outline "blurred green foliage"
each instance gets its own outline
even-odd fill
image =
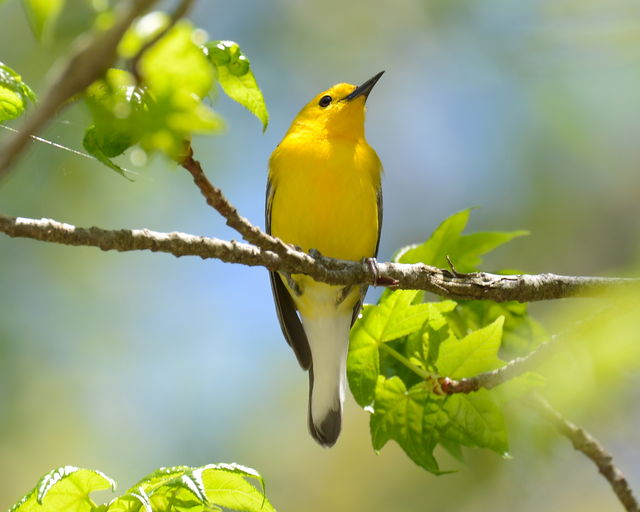
[[[35,35],[41,40],[46,40],[51,37],[51,33],[58,17],[65,5],[65,0],[22,0],[23,5],[28,17]]]
[[[265,130],[269,119],[265,102],[246,57],[242,54],[237,44],[232,42],[216,42],[204,44],[202,32],[186,21],[180,21],[167,30],[170,21],[166,13],[154,12],[148,14],[135,23],[124,36],[119,48],[120,56],[129,59],[135,68],[132,73],[118,69],[112,69],[100,80],[88,88],[85,95],[94,123],[86,132],[83,145],[88,152],[109,167],[126,177],[124,169],[110,160],[137,144],[147,152],[159,151],[175,161],[180,159],[193,135],[220,132],[224,126],[223,119],[203,102],[217,80],[229,97],[237,101],[259,118]],[[164,30],[168,31],[154,45],[145,47]],[[217,49],[215,60],[211,56],[211,48]]]

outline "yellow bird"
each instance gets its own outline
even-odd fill
[[[266,205],[266,227],[268,232],[305,251],[316,250],[325,256],[356,261],[377,256],[382,216],[381,163],[376,153],[366,141],[364,133],[365,103],[370,92],[384,72],[380,72],[359,86],[341,83],[319,94],[299,112],[285,136],[270,157]],[[346,386],[346,361],[350,329],[360,310],[367,287],[347,287],[327,285],[306,276],[271,272],[270,276],[275,304],[283,334],[294,352],[302,368],[309,371],[309,395],[308,424],[311,435],[321,445],[328,447],[335,443],[341,430],[341,419]]]

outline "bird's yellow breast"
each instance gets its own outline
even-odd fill
[[[381,164],[376,154],[363,137],[355,140],[343,139],[331,141],[302,134],[289,134],[274,152],[270,161],[270,191],[271,232],[286,242],[299,246],[304,250],[317,249],[325,256],[356,261],[374,255],[379,232],[378,197],[380,182]]]

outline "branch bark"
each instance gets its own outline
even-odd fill
[[[226,219],[226,224],[235,230],[248,242],[262,249],[286,256],[294,252],[291,246],[264,232],[258,227],[253,225],[246,218],[241,216],[233,205],[229,202],[220,189],[211,183],[206,176],[199,161],[194,159],[192,147],[189,145],[186,158],[180,163],[192,176],[193,180],[208,204]]]
[[[532,397],[532,404],[540,415],[554,426],[559,432],[570,440],[574,448],[581,452],[595,464],[600,472],[607,480],[627,512],[636,512],[640,510],[638,502],[634,496],[623,473],[614,465],[612,455],[608,453],[596,439],[587,432],[566,419],[544,399],[535,393]]]
[[[103,250],[129,251],[144,250],[167,253],[176,256],[197,256],[204,259],[218,259],[225,262],[264,267],[275,271],[306,274],[319,281],[337,285],[354,285],[373,282],[379,275],[397,281],[397,288],[426,290],[441,296],[458,299],[485,299],[499,301],[519,301],[524,302],[573,297],[588,297],[607,290],[620,290],[640,287],[640,279],[575,276],[564,276],[552,274],[503,276],[489,273],[453,274],[449,271],[422,264],[378,263],[376,272],[370,265],[303,253],[272,237],[285,250],[280,254],[248,244],[175,232],[163,233],[145,229],[123,230],[107,230],[95,227],[83,228],[49,219],[16,218],[0,214],[0,232],[12,237],[20,237],[68,245],[97,247]]]

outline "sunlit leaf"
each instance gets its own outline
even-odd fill
[[[363,326],[367,333],[379,342],[391,341],[412,332],[421,326],[430,314],[430,305],[422,303],[414,304],[421,292],[413,290],[398,290],[388,295],[374,308]]]
[[[439,426],[440,434],[449,441],[473,447],[487,448],[504,455],[508,450],[508,442],[506,426],[503,415],[491,396],[489,391],[483,389],[469,394],[455,394],[447,397],[441,409],[447,416],[446,422]]]
[[[429,302],[425,304],[428,308],[428,313],[427,318],[419,328],[410,333],[406,338],[405,343],[406,356],[417,357],[421,362],[421,366],[431,366],[437,358],[437,354],[439,343],[448,337],[448,323],[445,316],[456,308],[457,302],[446,300],[447,301]]]
[[[215,464],[194,468],[186,466],[179,466],[168,468],[161,468],[144,477],[124,495],[112,501],[109,507],[109,512],[129,512],[178,511],[189,510],[193,512],[207,512],[225,509],[247,512],[276,512],[264,494],[264,481],[258,472],[250,468],[235,464]],[[255,487],[249,480],[255,480],[262,489]]]
[[[8,66],[0,62],[0,122],[19,117],[25,111],[28,99],[33,102],[37,99],[34,93],[28,85],[23,82],[21,76]]]
[[[483,372],[492,370],[504,365],[498,356],[502,335],[503,317],[499,317],[492,324],[471,333],[462,339],[450,338],[441,343],[439,347],[439,356],[436,363],[438,371],[441,375],[457,379],[467,377],[471,377]]]
[[[143,16],[127,30],[120,42],[118,48],[118,53],[122,58],[129,59],[133,58],[139,52],[143,45],[149,41],[169,25],[170,21],[170,17],[167,13],[159,11],[153,11]]]
[[[142,489],[146,493],[151,492],[156,488],[191,469],[189,466],[174,466],[172,467],[162,467],[145,476],[131,488],[135,490]]]
[[[369,333],[367,328],[369,315],[375,310],[375,306],[365,305],[360,317],[354,325],[351,331],[347,364],[347,373],[350,389],[357,403],[363,407],[372,403],[377,379],[380,372],[379,341]]]
[[[142,119],[148,112],[148,99],[145,90],[136,85],[134,77],[128,72],[113,68],[108,70],[104,77],[90,85],[84,92],[85,101],[92,115],[94,126],[93,136],[102,153],[109,158],[120,155],[127,149],[137,143],[141,136]]]
[[[38,483],[35,488],[10,509],[10,512],[90,512],[95,506],[89,496],[91,492],[107,489],[115,490],[115,482],[99,471],[79,468],[72,466],[65,466],[56,469],[44,476]]]
[[[22,1],[33,31],[40,41],[48,39],[59,15],[65,4],[65,0],[22,0]]]
[[[513,239],[529,233],[525,231],[501,232],[481,232],[464,235],[462,234],[468,222],[471,210],[467,209],[456,213],[445,220],[440,225],[424,243],[403,248],[394,256],[394,261],[405,263],[423,263],[444,268],[448,268],[448,256],[458,272],[474,272],[482,262],[482,256]]]
[[[434,473],[439,473],[438,464],[432,453],[438,441],[438,434],[435,427],[439,422],[437,416],[442,413],[437,403],[429,397],[424,384],[419,384],[407,390],[402,380],[397,377],[386,379],[380,375],[375,393],[374,412],[370,419],[370,425],[373,448],[378,451],[391,439],[395,440],[413,461],[427,470]]]
[[[478,269],[482,262],[482,256],[505,244],[515,238],[528,235],[530,232],[523,230],[508,232],[481,232],[473,233],[461,236],[450,245],[448,254],[457,271],[462,272],[472,272]]]
[[[193,41],[193,26],[185,20],[179,22],[155,44],[146,51],[139,65],[144,84],[156,95],[179,95],[189,96],[194,95],[201,100],[207,95],[213,84],[213,71],[202,51]],[[175,100],[181,102],[181,97]]]
[[[380,373],[380,356],[378,352],[378,345],[407,335],[419,328],[434,310],[430,304],[423,303],[413,304],[422,296],[421,292],[410,290],[400,290],[384,296],[379,304],[375,306],[366,306],[361,316],[354,325],[351,331],[347,370],[350,388],[357,402],[362,406],[370,404],[372,400],[378,374]]]
[[[251,512],[255,511],[276,512],[266,497],[263,492],[254,487],[246,478],[252,478],[257,480],[264,489],[264,483],[261,476],[253,470],[236,464],[217,464],[202,467],[194,471],[194,475],[199,473],[205,494],[211,503],[233,510]]]
[[[448,249],[454,240],[458,238],[466,226],[471,211],[467,209],[456,213],[445,220],[440,225],[424,243],[403,248],[394,257],[394,261],[401,263],[416,263],[421,262],[430,265],[436,265],[442,261],[448,253]]]
[[[462,337],[468,332],[478,329],[493,322],[500,316],[504,316],[503,336],[501,351],[509,358],[525,355],[549,338],[544,328],[528,314],[528,304],[516,302],[500,302],[486,301],[460,301],[455,313],[458,322],[452,325],[455,329],[456,335]]]
[[[126,170],[116,164],[109,159],[102,149],[99,142],[95,126],[90,126],[85,133],[83,140],[83,146],[87,152],[99,161],[130,181],[134,181],[126,175]]]
[[[212,41],[205,45],[207,55],[217,72],[217,79],[225,93],[232,99],[244,106],[262,122],[263,130],[266,130],[269,121],[269,117],[263,95],[252,72],[249,60],[242,52],[238,44],[232,41]]]
[[[225,127],[222,119],[202,103],[212,86],[214,79],[214,72],[202,50],[193,41],[194,29],[190,23],[184,20],[179,22],[163,37],[144,54],[139,64],[139,70],[150,97],[148,114],[143,117],[141,147],[150,150],[159,150],[174,158],[182,153],[184,144],[195,133],[207,133],[219,131]]]

